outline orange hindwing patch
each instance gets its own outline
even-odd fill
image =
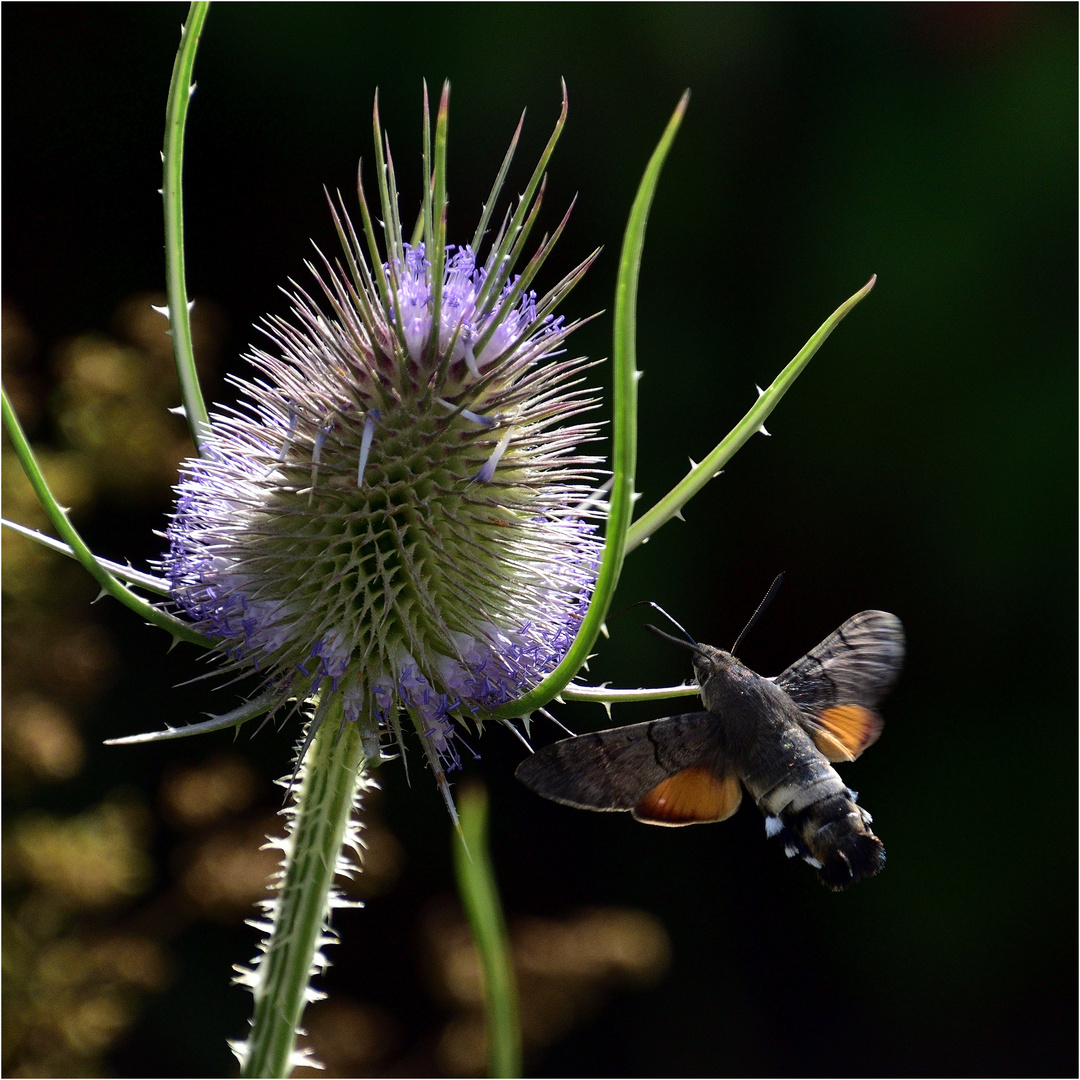
[[[633,816],[642,822],[671,826],[721,821],[733,815],[740,805],[742,794],[740,783],[735,775],[718,776],[708,769],[698,766],[691,766],[665,779],[642,798],[633,810]]]
[[[854,760],[878,738],[883,727],[882,719],[874,712],[861,706],[850,704],[827,708],[815,716],[814,741],[818,748],[830,762]]]

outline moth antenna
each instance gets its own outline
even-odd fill
[[[685,629],[685,628],[660,606],[654,602],[646,600],[642,600],[634,603],[606,617],[610,619],[635,607],[645,605],[649,606],[661,614],[679,630],[687,639],[693,645],[697,647],[698,643]]]
[[[756,623],[774,598],[783,580],[784,573],[782,572],[776,576],[764,597],[746,625],[738,636],[730,651],[732,655],[736,654],[739,645],[745,636]]]

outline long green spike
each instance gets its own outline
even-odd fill
[[[476,299],[476,309],[482,309],[491,297],[499,294],[512,269],[510,255],[520,238],[520,232],[532,206],[533,198],[542,179],[547,165],[564,128],[568,112],[568,96],[563,82],[562,107],[554,129],[506,228],[496,249],[487,256],[486,263],[489,268],[489,273]]]
[[[523,111],[488,197],[483,206],[481,216],[472,240],[472,247],[478,258],[480,249],[496,204],[518,144],[523,127],[525,116]]]
[[[428,346],[431,356],[437,355],[441,331],[447,220],[447,162],[449,83],[444,83],[438,109],[435,133],[433,172],[424,178],[430,181],[430,204],[428,212],[431,216],[431,242],[427,247],[425,253],[431,268],[431,315],[432,323]],[[440,382],[449,363],[451,352],[442,359],[435,381]],[[425,87],[425,123],[428,115]]]

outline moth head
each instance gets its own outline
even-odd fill
[[[700,686],[704,688],[711,678],[721,671],[730,671],[734,659],[732,655],[725,650],[705,645],[699,645],[695,651],[693,662],[695,675]]]

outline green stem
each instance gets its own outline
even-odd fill
[[[617,585],[626,551],[634,494],[637,441],[637,383],[640,376],[636,363],[636,318],[638,282],[647,220],[662,168],[688,104],[688,92],[681,98],[644,172],[629,217],[620,258],[614,309],[612,459],[613,475],[603,557],[590,607],[566,656],[553,672],[527,695],[492,712],[493,717],[504,719],[526,715],[558,695],[583,666],[600,632]]]
[[[489,1073],[491,1077],[517,1077],[522,1075],[522,1044],[517,989],[509,941],[490,857],[488,841],[488,795],[483,785],[475,783],[459,789],[460,833],[454,833],[454,860],[459,892],[481,962],[483,978]]]
[[[333,882],[352,815],[366,780],[359,726],[353,722],[342,726],[342,698],[335,694],[304,756],[294,805],[290,808],[291,822],[279,892],[272,902],[272,928],[269,942],[251,981],[255,1000],[251,1034],[242,1053],[242,1077],[287,1077],[297,1061],[294,1055],[295,1040],[303,1009],[310,996],[308,987],[317,950],[324,943],[329,913],[334,901]]]
[[[685,504],[721,471],[723,467],[746,442],[763,427],[764,422],[830,334],[849,312],[869,293],[876,281],[876,274],[865,286],[841,305],[822,325],[795,357],[760,396],[754,405],[731,431],[700,464],[694,466],[682,481],[630,526],[627,541],[627,552],[641,544],[670,519],[678,515]]]
[[[210,433],[210,423],[199,383],[193,352],[184,257],[182,183],[184,136],[189,102],[194,87],[191,80],[196,53],[209,5],[205,0],[195,0],[190,7],[173,69],[168,98],[163,153],[163,194],[165,229],[167,309],[175,362],[187,421],[196,447],[201,448]]]
[[[103,566],[68,519],[67,513],[59,504],[50,490],[31,447],[5,392],[0,390],[3,423],[26,475],[53,527],[71,550],[72,554],[101,587],[102,592],[113,597],[145,619],[170,633],[173,637],[204,645],[210,642],[187,624],[148,602],[127,588]]]

